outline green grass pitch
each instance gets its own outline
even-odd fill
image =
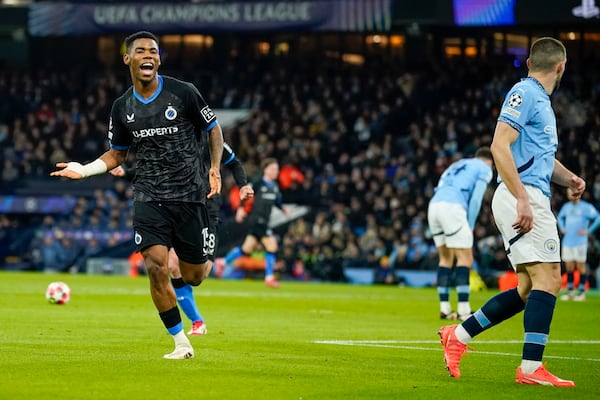
[[[522,318],[518,316],[476,338],[461,365],[462,379],[451,379],[444,368],[437,330],[443,322],[438,319],[437,292],[432,288],[425,289],[283,282],[282,287],[276,290],[266,287],[259,281],[222,281],[211,279],[195,289],[196,299],[207,322],[208,336],[191,338],[197,356],[190,360],[166,360],[161,357],[173,349],[173,342],[164,329],[150,298],[147,279],[115,276],[55,275],[0,272],[0,400],[39,399],[119,399],[136,400],[173,399],[345,399],[599,399],[598,378],[600,367],[600,297],[591,294],[586,302],[558,302],[545,358],[549,370],[559,376],[576,382],[576,388],[554,388],[514,384],[515,370],[520,360],[522,333]],[[67,282],[73,291],[71,301],[63,306],[47,304],[44,295],[47,284],[55,279]],[[472,293],[472,306],[479,307],[494,291]],[[190,323],[184,317],[185,329],[189,331]]]

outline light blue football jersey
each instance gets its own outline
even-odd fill
[[[575,247],[585,245],[588,240],[588,236],[578,234],[577,231],[584,229],[590,233],[596,230],[600,224],[600,214],[592,204],[581,199],[577,205],[569,201],[562,206],[557,218],[557,222],[560,230],[566,229],[566,233],[563,237],[562,242],[563,246],[568,247]]]
[[[520,133],[517,140],[510,146],[520,178],[523,184],[530,185],[540,189],[546,196],[550,197],[550,183],[555,161],[555,155],[558,144],[558,140],[555,115],[550,102],[550,97],[539,82],[534,78],[528,77],[515,84],[508,93],[504,101],[498,120],[508,124]],[[497,182],[501,182],[500,175]]]
[[[466,210],[472,198],[478,181],[484,181],[486,187],[492,179],[492,171],[491,167],[481,160],[477,158],[460,159],[453,163],[443,172],[430,202],[448,202],[462,205]],[[476,195],[483,197],[483,192]]]

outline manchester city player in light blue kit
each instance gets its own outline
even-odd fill
[[[557,296],[561,287],[560,248],[556,220],[550,206],[550,182],[569,188],[575,198],[579,198],[585,189],[585,181],[569,170],[555,158],[558,140],[555,116],[550,101],[550,94],[558,87],[566,67],[566,49],[560,41],[547,36],[533,41],[527,63],[529,75],[512,87],[504,100],[490,147],[499,176],[499,183],[492,201],[492,210],[497,227],[502,235],[507,255],[518,276],[518,287],[495,295],[462,324],[442,327],[439,332],[444,350],[445,365],[453,377],[460,377],[459,365],[468,343],[475,336],[524,310],[524,340],[521,365],[517,368],[515,381],[521,384],[574,387],[574,381],[561,379],[545,369],[542,360],[549,333]]]
[[[561,296],[561,300],[566,300],[585,301],[585,288],[587,280],[587,272],[586,267],[588,244],[588,235],[591,234],[600,227],[600,214],[594,206],[586,201],[572,195],[571,191],[568,188],[567,193],[569,201],[563,205],[558,215],[557,220],[559,229],[563,235],[561,245],[562,252],[561,256],[564,263],[567,275],[567,287],[568,293]],[[580,277],[577,294],[574,290],[574,272],[575,268],[579,271]]]
[[[457,319],[464,320],[471,315],[471,309],[469,301],[470,289],[470,273],[473,263],[473,231],[477,217],[479,213],[485,191],[492,178],[492,155],[489,147],[482,147],[477,150],[474,158],[466,158],[454,162],[442,173],[428,208],[428,223],[439,255],[439,265],[437,277],[437,286],[440,305],[440,319]],[[458,314],[452,311],[449,299],[453,266],[455,271],[454,284],[458,297]]]

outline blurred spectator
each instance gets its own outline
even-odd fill
[[[63,250],[56,238],[49,234],[43,237],[41,246],[39,248],[39,257],[37,269],[48,273],[55,272],[64,272],[64,266],[63,262],[64,258],[63,254]]]

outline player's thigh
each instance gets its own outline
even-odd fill
[[[164,206],[156,202],[134,202],[133,226],[134,232],[134,240],[137,250],[141,252],[147,248],[156,245],[161,245],[168,248],[172,246],[171,235],[173,220]]]
[[[179,265],[179,259],[174,249],[172,247],[169,252],[168,259],[168,267],[170,276],[175,279],[181,278],[180,268]]]
[[[561,273],[560,262],[541,262],[537,263],[533,263],[525,264],[527,272],[532,282],[532,288],[538,290],[546,291],[555,295],[557,295],[560,289],[562,281]]]
[[[263,245],[266,251],[272,253],[276,253],[278,249],[278,244],[275,236],[271,234],[272,235],[265,236],[261,238],[261,242]]]
[[[176,222],[173,231],[173,247],[180,260],[180,268],[185,264],[202,264],[206,262],[210,249],[215,247],[210,240],[208,214],[205,205],[200,203],[178,203],[172,206],[171,210],[174,216]]]
[[[436,247],[440,261],[445,260],[451,260],[452,254],[449,248],[445,245],[441,245],[437,247]]]
[[[248,233],[245,238],[243,243],[242,244],[241,248],[243,253],[245,254],[249,254],[255,249],[257,244],[258,244],[258,239],[252,234]]]
[[[169,276],[168,267],[168,248],[163,245],[152,245],[144,248],[141,252],[144,259],[144,262],[151,286],[156,289],[164,288],[169,284],[168,274]]]

